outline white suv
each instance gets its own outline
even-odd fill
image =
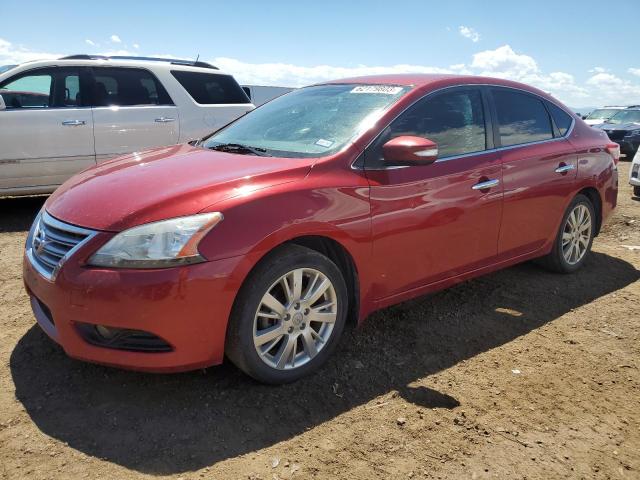
[[[199,139],[255,107],[233,77],[206,63],[162,58],[74,55],[55,60],[29,62],[0,71],[0,196],[45,193],[51,192],[73,174],[87,167],[122,154]]]

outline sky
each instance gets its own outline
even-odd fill
[[[296,87],[320,81],[358,75],[398,72],[459,73],[507,78],[534,85],[575,108],[615,104],[640,103],[640,54],[635,30],[625,19],[640,19],[640,0],[616,0],[614,13],[603,0],[467,1],[463,0],[435,1],[404,0],[399,2],[370,0],[225,1],[219,0],[173,2],[138,0],[99,2],[67,0],[63,2],[0,0],[0,65],[80,53],[167,56],[208,61],[236,77],[243,84],[275,85]]]

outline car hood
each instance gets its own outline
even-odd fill
[[[631,130],[635,130],[640,129],[640,123],[629,122],[629,123],[618,124],[606,123],[597,126],[605,131],[610,130],[624,130],[626,131]]]
[[[169,218],[194,214],[227,198],[279,184],[302,179],[307,175],[313,163],[312,159],[265,157],[229,153],[207,150],[186,145],[176,145],[138,153],[133,153],[92,167],[76,175],[59,187],[47,201],[45,207],[50,214],[63,221],[87,228],[109,231],[120,231],[141,224]]]

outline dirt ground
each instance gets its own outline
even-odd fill
[[[128,372],[72,361],[35,326],[21,279],[21,258],[27,230],[43,199],[0,199],[0,478],[111,478],[251,479],[328,478],[361,479],[479,478],[540,479],[571,478],[640,478],[640,250],[622,246],[640,246],[640,200],[633,200],[627,180],[629,163],[621,163],[618,211],[594,243],[594,251],[584,269],[570,277],[550,273],[526,263],[374,314],[361,328],[346,333],[340,348],[322,372],[292,385],[277,387],[258,385],[228,365],[185,374],[155,375]]]

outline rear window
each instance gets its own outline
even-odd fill
[[[232,76],[228,75],[172,70],[172,74],[195,101],[200,104],[244,104],[251,103],[249,98],[240,86]]]
[[[559,107],[554,104],[550,102],[546,102],[547,107],[559,131],[561,136],[565,136],[572,123],[572,117]]]

